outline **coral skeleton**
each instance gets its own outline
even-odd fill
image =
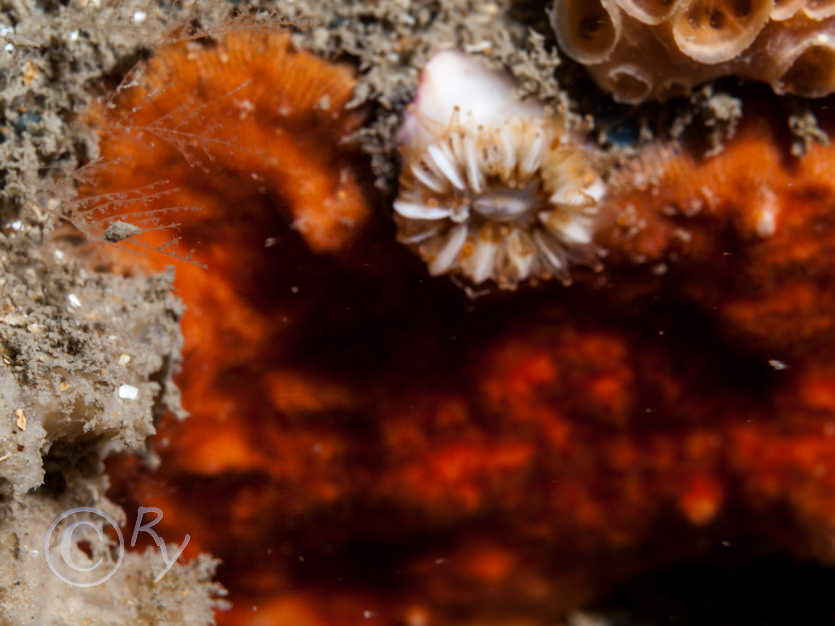
[[[556,278],[566,284],[571,282],[569,267],[576,262],[599,268],[593,239],[598,219],[598,204],[605,187],[590,163],[589,155],[566,129],[563,119],[538,102],[521,102],[515,97],[513,81],[502,73],[488,68],[478,59],[456,51],[443,51],[432,58],[423,71],[416,99],[406,114],[399,136],[403,161],[399,195],[394,204],[401,242],[413,247],[426,262],[432,275],[452,273],[477,284],[493,281],[501,288],[514,288],[524,280]]]

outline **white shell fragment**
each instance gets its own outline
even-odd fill
[[[118,389],[117,393],[119,398],[122,399],[133,400],[137,399],[139,391],[138,387],[126,384],[122,384]]]

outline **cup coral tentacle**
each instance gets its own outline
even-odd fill
[[[598,216],[597,204],[605,191],[602,181],[591,165],[589,155],[567,131],[564,119],[537,102],[521,102],[515,97],[513,81],[499,71],[491,70],[475,58],[455,51],[444,51],[432,58],[424,69],[415,101],[408,111],[399,136],[403,163],[399,194],[394,204],[400,240],[414,248],[427,263],[431,274],[453,273],[477,284],[492,280],[501,288],[513,288],[524,280],[556,278],[566,284],[571,281],[569,267],[576,262],[598,267],[592,244]]]

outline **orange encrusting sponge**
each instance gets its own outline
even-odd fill
[[[84,120],[100,133],[101,157],[107,165],[106,184],[99,177],[95,193],[121,191],[166,179],[179,189],[169,196],[200,209],[204,220],[208,212],[229,215],[238,202],[253,196],[275,195],[293,220],[293,225],[314,252],[335,252],[345,245],[369,215],[368,206],[342,140],[359,126],[361,115],[345,108],[356,85],[352,69],[293,49],[288,33],[251,30],[230,31],[213,45],[184,40],[164,47],[144,65],[140,65],[118,91],[113,101],[92,107]]]

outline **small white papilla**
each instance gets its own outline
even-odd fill
[[[540,103],[522,102],[514,96],[514,83],[507,75],[487,68],[478,58],[455,51],[445,51],[434,56],[423,70],[415,102],[409,107],[399,134],[403,159],[399,194],[395,204],[400,241],[414,248],[427,263],[431,275],[450,273],[464,276],[476,285],[491,280],[502,288],[513,288],[524,280],[556,278],[569,284],[571,263],[599,266],[592,243],[595,230],[598,203],[604,192],[603,182],[588,163],[588,155],[566,132],[563,119],[550,113]]]

